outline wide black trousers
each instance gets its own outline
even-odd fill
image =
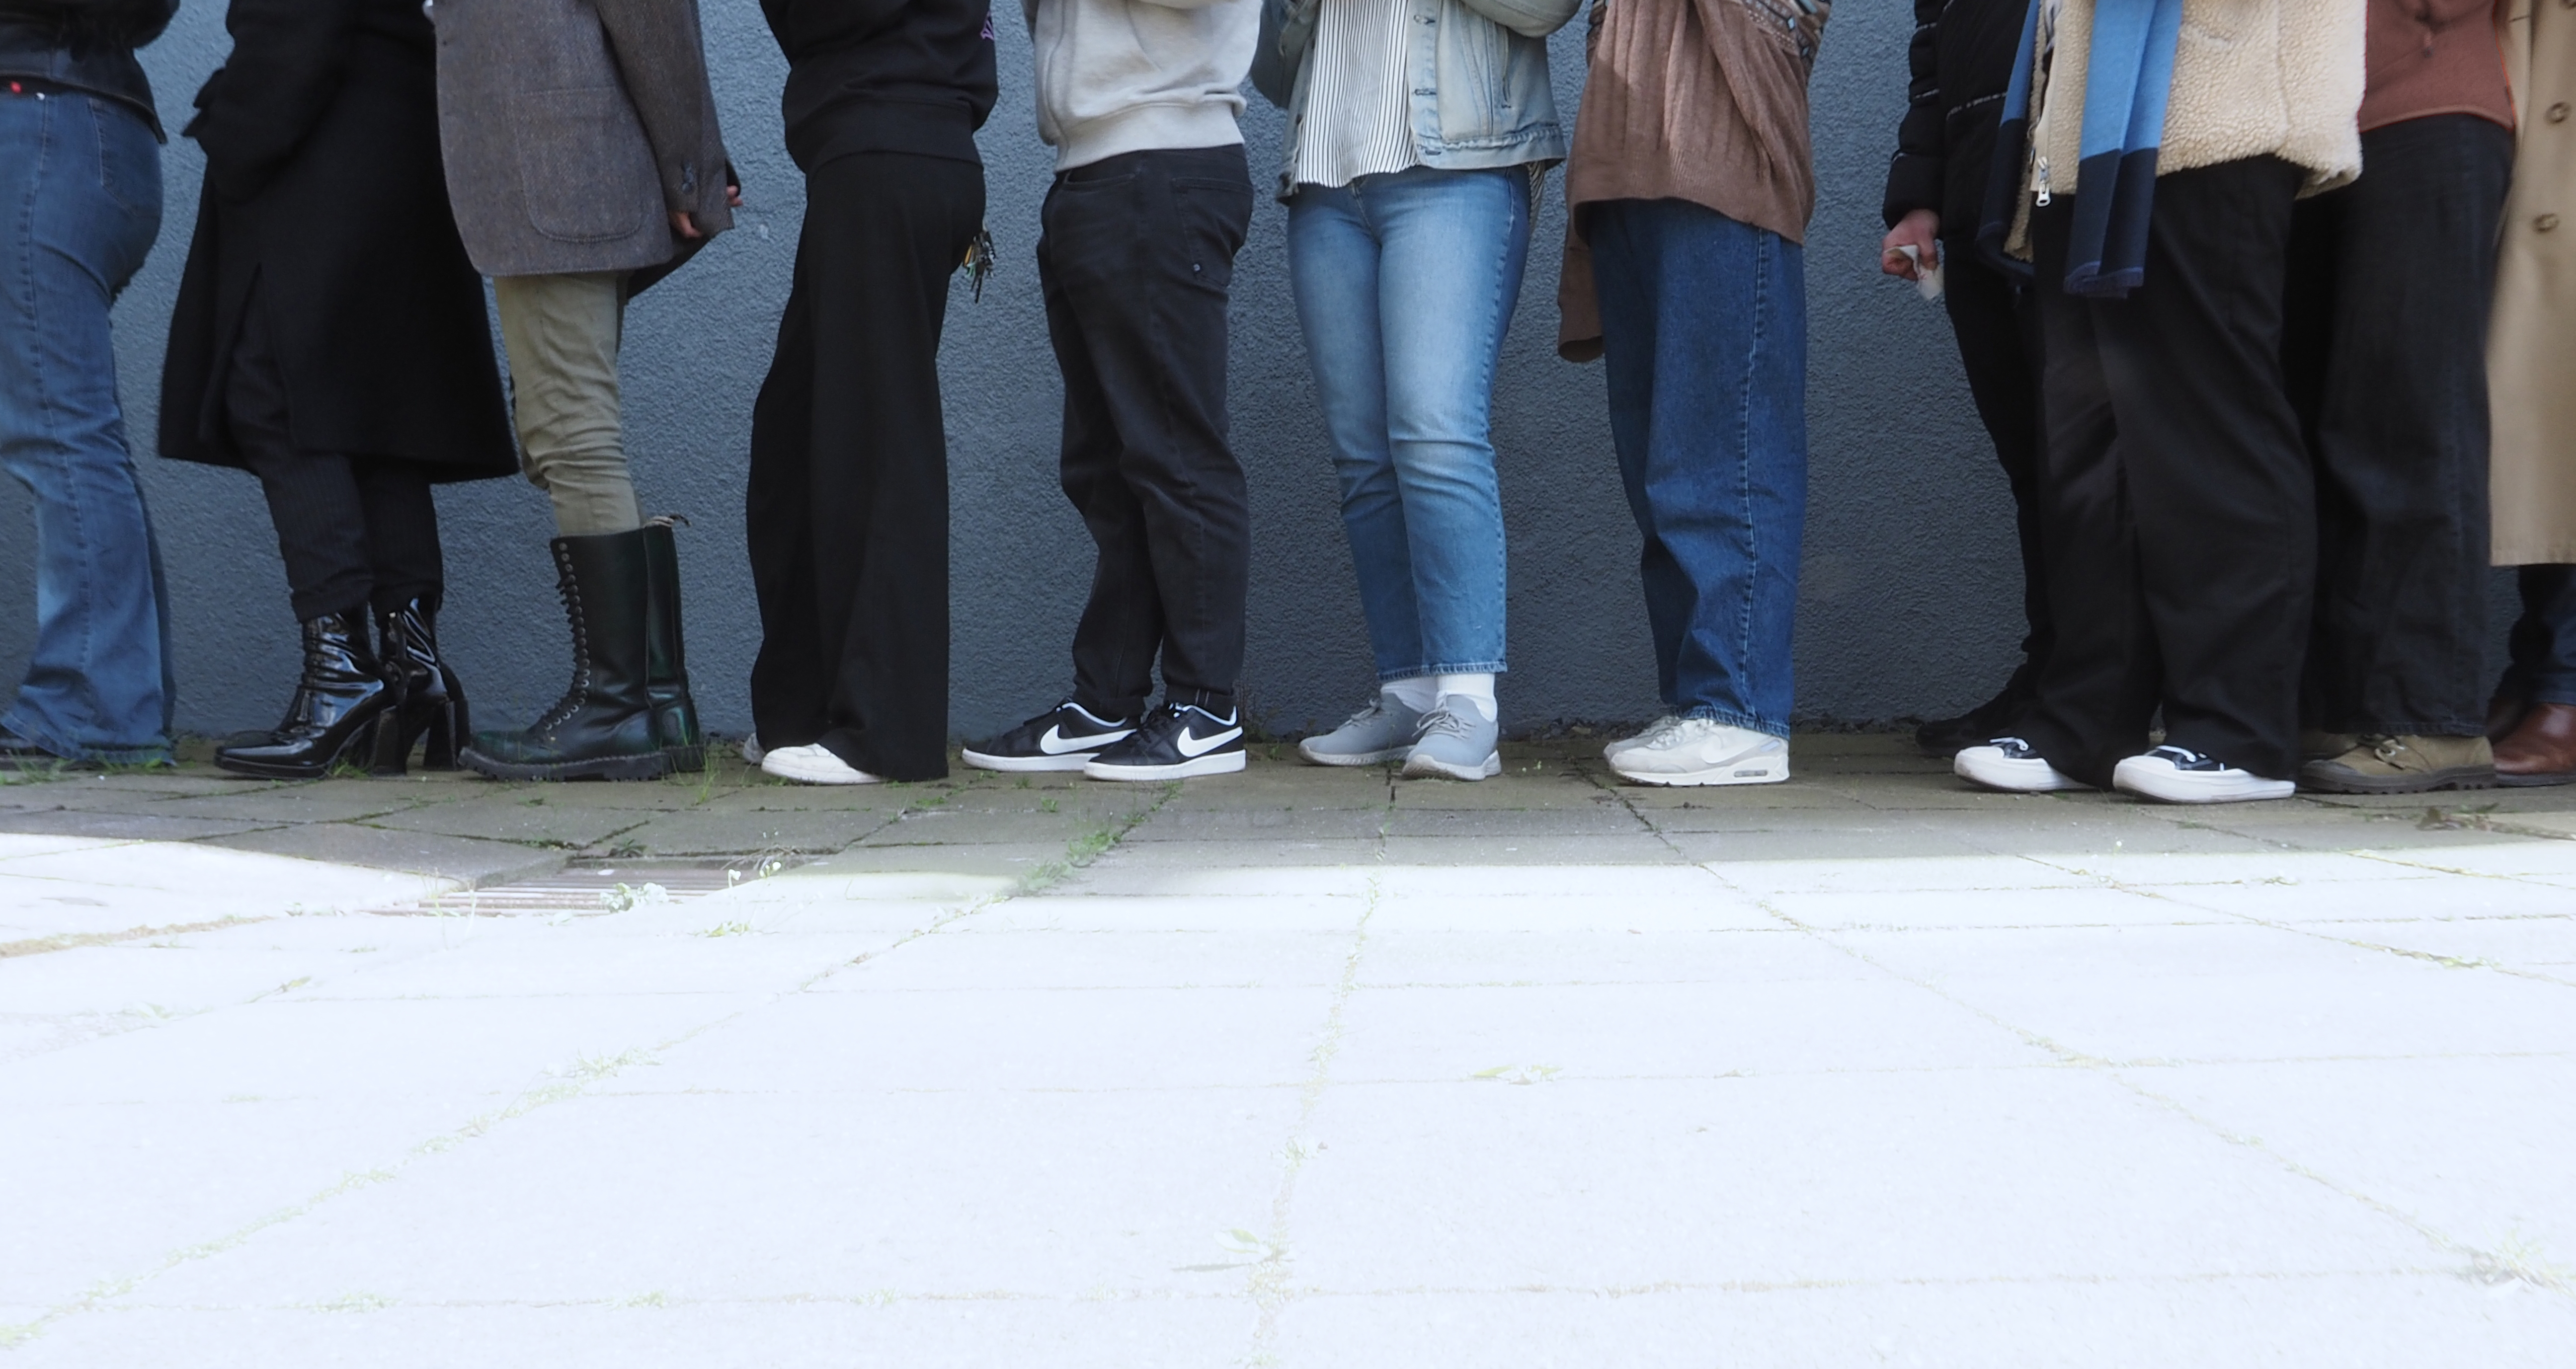
[[[769,749],[819,743],[857,769],[898,781],[932,779],[946,774],[949,641],[948,494],[944,424],[936,361],[951,281],[983,219],[985,182],[979,164],[910,154],[861,152],[814,168],[794,273],[774,360],[754,410],[747,504],[748,541],[764,636],[750,679],[756,729]]]
[[[2034,262],[2045,349],[2043,498],[2048,589],[2057,638],[2022,735],[2061,772],[2104,786],[2118,760],[2145,749],[2150,722],[2161,703],[2168,742],[2273,779],[2296,772],[2299,678],[2308,631],[2315,562],[2315,481],[2280,363],[2292,205],[2306,173],[2267,156],[2172,173],[2156,181],[2144,284],[2122,300],[2077,299],[2062,290],[2073,197],[2063,196],[2034,215]]]
[[[2514,154],[2513,134],[2486,119],[2466,114],[2422,117],[2363,134],[2364,176],[2349,186],[2300,202],[2293,214],[2283,364],[2317,468],[2319,555],[2314,624],[2304,676],[2303,715],[2307,725],[2334,732],[2474,736],[2484,731],[2489,539],[2489,413],[2484,351],[2503,206]]]
[[[435,504],[426,467],[411,461],[312,451],[297,447],[291,432],[286,388],[258,300],[252,301],[223,389],[224,417],[237,452],[262,484],[285,567],[293,612],[299,622],[373,607],[389,611],[420,597],[435,599],[443,589],[443,562]]]
[[[1971,242],[1944,243],[1945,302],[1973,400],[2010,486],[2024,577],[2025,636],[2023,678],[2033,683],[2053,644],[2055,634],[2049,608],[2041,536],[2043,512],[2039,491],[2041,457],[2039,312],[2031,291],[1979,260]]]
[[[1098,548],[1094,580],[1073,644],[1076,701],[1103,718],[1136,718],[1150,694],[1158,651],[1167,700],[1229,713],[1244,655],[1249,535],[1245,476],[1227,443],[1227,309],[1233,262],[1248,229],[1254,198],[1242,146],[1126,153],[1059,174],[1045,201],[1038,261],[1048,323],[1065,386],[1061,482]]]

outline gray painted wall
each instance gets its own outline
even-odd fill
[[[1831,27],[1815,77],[1814,120],[1821,198],[1809,244],[1813,480],[1796,662],[1802,715],[1862,722],[1953,710],[1983,697],[2009,667],[2020,626],[2007,490],[1974,422],[1940,311],[1876,272],[1877,200],[1904,84],[1905,6],[1849,3]],[[725,128],[752,206],[739,227],[633,307],[624,356],[628,439],[647,511],[680,512],[693,678],[710,727],[737,732],[749,725],[745,678],[758,636],[740,514],[748,425],[785,295],[803,207],[801,178],[784,153],[777,99],[786,70],[752,0],[710,0],[705,18]],[[969,735],[1018,719],[1061,696],[1071,630],[1089,579],[1090,543],[1054,482],[1058,390],[1031,258],[1050,162],[1033,129],[1029,44],[1008,4],[1000,6],[1002,99],[982,138],[1001,267],[977,304],[957,289],[944,354],[953,471],[954,727]],[[1615,477],[1599,367],[1573,367],[1553,355],[1562,181],[1552,178],[1494,406],[1511,551],[1510,672],[1501,689],[1507,726],[1647,717],[1658,710],[1634,563],[1638,543]],[[1251,480],[1255,537],[1247,692],[1255,718],[1278,732],[1331,724],[1370,691],[1371,672],[1324,442],[1287,285],[1283,208],[1264,199],[1235,276],[1233,434]],[[140,456],[175,597],[180,726],[206,734],[273,722],[295,669],[295,636],[269,521],[249,476]],[[552,526],[545,498],[514,479],[447,487],[439,493],[451,584],[442,635],[486,726],[524,719],[562,688],[566,645],[545,547]],[[164,337],[203,172],[194,144],[176,139],[166,151],[167,213],[159,246],[116,314],[124,393],[139,454],[150,450]],[[172,128],[228,47],[215,0],[188,0],[170,33],[144,55]],[[32,616],[31,523],[23,490],[0,488],[0,680],[22,672]],[[1278,163],[1283,119],[1256,96],[1244,124],[1257,181]],[[1553,42],[1559,101],[1571,113],[1583,80],[1579,21]]]

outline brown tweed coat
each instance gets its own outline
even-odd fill
[[[721,138],[706,68],[696,0],[435,0],[439,115],[447,181],[460,233],[478,270],[493,276],[645,270],[683,254],[668,213],[686,212],[703,234],[731,226],[725,187],[734,176]]]

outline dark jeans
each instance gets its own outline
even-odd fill
[[[1974,403],[2005,473],[2014,502],[2015,520],[2024,578],[2025,635],[2023,678],[2034,682],[2056,636],[2049,611],[2041,537],[2043,518],[2039,487],[2041,438],[2039,313],[2033,294],[1978,259],[1972,242],[1943,243],[1945,301]]]
[[[2486,686],[2489,410],[2484,352],[2502,210],[2515,147],[2511,132],[2473,114],[2402,121],[2362,135],[2366,175],[2345,188],[2300,202],[2293,214],[2283,364],[2316,466],[2319,559],[2313,629],[2304,676],[2302,716],[2308,725],[2333,732],[2476,736],[2484,730]]]
[[[1249,538],[1246,477],[1227,444],[1227,309],[1233,262],[1249,226],[1254,199],[1242,146],[1126,153],[1059,174],[1045,199],[1037,257],[1049,329],[1065,385],[1061,482],[1098,549],[1091,594],[1074,638],[1075,700],[1103,718],[1138,718],[1151,689],[1158,650],[1168,699],[1229,713],[1244,654]]]
[[[2104,786],[2115,763],[2146,748],[2149,723],[2161,702],[2169,742],[2269,778],[2290,778],[2298,767],[2298,687],[2314,580],[2315,484],[2295,412],[2279,378],[2283,295],[2293,202],[2304,172],[2268,156],[2168,174],[2156,181],[2144,284],[2123,300],[2080,300],[2062,290],[2073,197],[2063,197],[2034,217],[2035,268],[2045,347],[2043,496],[2048,589],[2058,637],[2022,734],[2061,772]]]
[[[1778,235],[1686,201],[1604,201],[1585,208],[1601,314],[1611,429],[1628,500],[1642,536],[1641,575],[1664,705],[1676,714],[1786,736],[1794,703],[1792,643],[1807,487],[1806,377],[1807,343],[1802,247]]]
[[[259,301],[253,300],[223,391],[227,427],[245,464],[262,482],[285,567],[293,611],[299,622],[374,606],[390,610],[418,597],[436,597],[443,587],[443,562],[432,486],[423,467],[410,461],[311,451],[297,447],[289,426],[287,396],[276,355],[269,345]]]
[[[945,776],[949,653],[948,483],[937,356],[951,280],[983,218],[985,181],[978,164],[914,154],[862,153],[835,158],[812,171],[794,274],[773,364],[754,407],[746,527],[764,637],[750,677],[757,734],[770,749],[819,743],[857,769],[891,780],[925,780]]]
[[[2527,691],[2531,702],[2576,705],[2576,564],[2536,564],[2519,567],[2519,587],[2522,611],[2510,634],[2511,665],[2499,692],[2516,693]]]

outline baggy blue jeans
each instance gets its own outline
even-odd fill
[[[141,266],[158,233],[163,206],[158,143],[142,116],[111,101],[82,95],[0,93],[0,463],[31,492],[35,504],[37,626],[28,674],[0,720],[0,730],[67,758],[150,764],[169,759],[172,698],[167,600],[157,549],[130,453],[117,388],[109,315],[115,297]]]
[[[1531,232],[1530,177],[1524,169],[1449,171],[1420,168],[1362,177],[1346,187],[1301,186],[1290,202],[1289,245],[1293,289],[1334,455],[1361,600],[1379,680],[1505,671],[1505,539],[1490,422],[1492,384],[1503,340],[1519,294]]]
[[[1641,571],[1662,700],[1674,712],[1785,737],[1793,705],[1792,643],[1807,483],[1805,400],[1806,332],[1802,248],[1780,236],[1684,201],[1601,202],[1583,208],[1601,315],[1612,436],[1632,512],[1642,535]]]

